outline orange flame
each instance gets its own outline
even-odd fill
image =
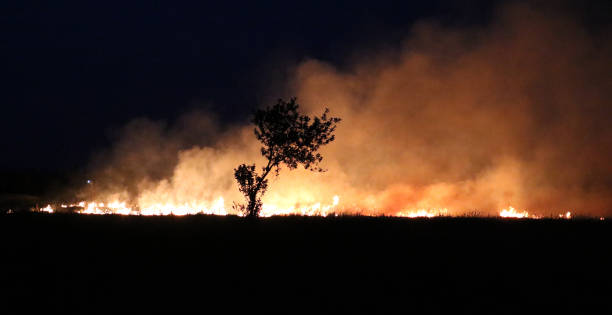
[[[54,211],[54,210],[49,203],[46,207],[38,209],[42,212],[53,213]]]
[[[202,214],[211,215],[228,215],[232,214],[242,216],[242,214],[227,211],[224,198],[220,197],[210,204],[199,202],[176,204],[170,202],[164,203],[153,203],[141,208],[135,208],[128,206],[126,202],[116,200],[108,203],[92,201],[90,202],[84,201],[74,204],[61,204],[59,208],[68,209],[77,209],[75,213],[102,215],[106,214],[125,215],[139,215],[150,216],[173,215],[177,216]],[[381,212],[373,210],[366,210],[350,212],[340,206],[340,197],[335,195],[330,204],[324,204],[320,202],[286,207],[282,207],[272,203],[263,203],[260,216],[265,217],[291,215],[312,216],[320,216],[325,217],[342,213],[349,213],[366,216],[378,216]],[[417,208],[413,209],[407,209],[397,212],[392,216],[410,218],[429,218],[445,216],[457,216],[454,211],[444,208]],[[500,218],[518,218],[541,219],[541,216],[533,215],[526,211],[522,211],[510,206],[498,212]],[[38,209],[39,212],[54,213],[56,212],[52,205],[48,205]],[[557,215],[562,219],[573,219],[571,210]],[[605,220],[601,216],[599,220]]]
[[[510,206],[506,209],[502,209],[499,214],[500,217],[507,218],[530,218],[529,212],[525,211],[519,211],[514,208]]]
[[[418,218],[423,217],[430,218],[438,216],[448,216],[448,209],[444,208],[445,209],[425,209],[405,210],[401,211],[395,214],[399,217]]]

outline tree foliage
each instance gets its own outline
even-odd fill
[[[294,169],[301,165],[308,170],[321,172],[325,171],[319,165],[323,158],[318,151],[320,147],[334,141],[336,125],[342,119],[330,116],[327,107],[321,116],[310,117],[299,113],[299,105],[293,97],[288,103],[281,99],[273,106],[257,111],[251,121],[255,126],[254,133],[256,137],[262,144],[261,153],[268,161],[266,166],[262,168],[261,174],[257,173],[255,164],[243,164],[234,169],[234,175],[239,185],[239,189],[247,201],[246,205],[234,205],[249,217],[258,217],[262,205],[261,198],[268,188],[268,181],[267,177],[273,170],[277,177],[283,164],[289,169]]]

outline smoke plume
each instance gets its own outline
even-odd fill
[[[570,210],[576,214],[612,215],[612,129],[611,124],[612,74],[612,47],[601,32],[592,32],[571,15],[522,5],[507,5],[499,9],[492,22],[486,27],[452,28],[442,26],[433,21],[423,21],[415,25],[399,51],[383,51],[376,55],[359,56],[352,65],[341,69],[320,60],[308,60],[298,65],[289,88],[307,113],[318,115],[328,106],[333,115],[342,118],[335,141],[323,149],[325,173],[314,173],[303,170],[284,171],[273,181],[262,201],[282,206],[329,201],[337,194],[344,211],[364,210],[380,214],[392,214],[406,209],[446,208],[454,215],[473,211],[490,215],[509,205],[544,215]],[[142,207],[158,203],[210,203],[222,196],[228,204],[242,201],[233,178],[233,168],[242,163],[263,163],[251,126],[219,127],[211,115],[189,115],[173,129],[143,120],[127,127],[119,143],[97,169],[100,186],[96,194],[109,196],[114,194],[130,199]]]

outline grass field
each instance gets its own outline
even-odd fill
[[[274,217],[251,222],[237,217],[196,216],[178,217],[98,216],[25,213],[0,216],[2,284],[4,309],[49,311],[54,310],[88,313],[179,311],[211,312],[219,307],[225,312],[262,310],[292,313],[307,311],[316,313],[344,311],[367,313],[440,313],[476,312],[512,314],[538,311],[547,313],[557,311],[581,314],[609,310],[612,293],[612,225],[610,220],[527,220],[468,218],[409,219],[358,217],[321,218],[313,217]]]

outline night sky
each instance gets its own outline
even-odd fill
[[[183,310],[233,309],[338,310],[384,313],[391,309],[426,313],[486,310],[490,313],[553,312],[595,313],[588,308],[609,308],[612,199],[612,1],[608,0],[235,1],[25,1],[0,1],[0,268],[6,271],[0,281],[0,309],[20,308],[86,313],[123,310],[179,312]],[[295,96],[307,115],[323,112],[325,106],[342,119],[334,133],[336,140],[323,148],[325,173],[285,167],[273,178],[262,202],[274,217],[256,222],[235,217],[243,198],[236,184],[234,169],[243,163],[266,166],[248,118],[258,108]],[[521,220],[494,219],[515,207]],[[73,213],[139,214],[138,216],[67,215]]]
[[[440,1],[312,2],[298,3],[290,1],[257,3],[235,2],[221,4],[158,2],[114,2],[92,3],[60,1],[36,3],[21,1],[0,4],[2,91],[0,98],[3,110],[0,123],[1,140],[0,170],[67,170],[82,167],[89,161],[93,152],[112,144],[108,133],[138,117],[171,121],[180,114],[195,108],[205,108],[218,114],[222,122],[243,121],[254,107],[279,97],[291,97],[281,88],[293,66],[309,58],[326,61],[340,68],[360,53],[399,46],[417,20],[434,20],[445,25],[464,27],[487,24],[499,1]],[[592,25],[606,24],[611,11],[605,1],[591,1],[587,4],[569,2],[566,6],[577,10]]]
[[[21,1],[13,3],[2,2],[0,9],[2,79],[0,139],[4,153],[0,157],[1,170],[67,170],[83,167],[94,152],[110,145],[109,132],[138,117],[170,121],[183,112],[202,107],[217,113],[223,121],[244,120],[253,108],[271,99],[290,96],[279,90],[292,66],[308,58],[315,58],[341,66],[358,52],[398,46],[416,20],[431,18],[452,25],[484,24],[495,5],[491,1],[361,2],[306,2],[226,3],[222,4],[158,2],[107,2],[99,3],[58,1],[39,3]]]

